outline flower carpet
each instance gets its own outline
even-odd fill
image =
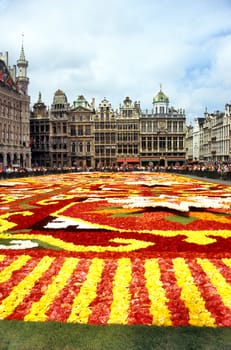
[[[0,181],[0,319],[5,320],[40,321],[57,321],[90,324],[133,324],[167,326],[207,326],[212,327],[231,326],[231,186],[207,182],[167,173],[93,173],[82,173],[44,176]]]

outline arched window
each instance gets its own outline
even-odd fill
[[[76,146],[74,142],[72,143],[71,152],[74,153],[76,152]]]

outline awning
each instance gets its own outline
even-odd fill
[[[117,161],[118,163],[122,163],[120,162],[125,163],[139,163],[139,158],[118,158]]]

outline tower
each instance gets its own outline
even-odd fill
[[[157,94],[153,99],[153,105],[154,113],[157,114],[167,114],[168,112],[169,98],[163,93],[162,89],[162,85],[160,83],[160,90]]]
[[[29,78],[27,76],[27,72],[28,62],[25,58],[24,48],[23,45],[23,40],[21,49],[20,56],[19,60],[17,60],[17,66],[18,70],[17,83],[19,91],[25,95],[29,94],[28,93]]]

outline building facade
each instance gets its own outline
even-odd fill
[[[31,167],[30,128],[30,99],[28,92],[29,79],[27,76],[27,72],[28,62],[25,58],[24,48],[22,46],[19,59],[16,66],[15,64],[12,68],[8,65],[8,52],[4,54],[0,53],[0,169],[16,167]]]
[[[99,104],[97,109],[94,114],[94,123],[93,127],[94,133],[94,153],[93,157],[95,161],[95,165],[97,169],[108,167],[112,168],[116,165],[117,161],[116,155],[117,153],[116,147],[117,145],[117,121],[116,115],[111,105],[105,97]]]
[[[68,162],[69,166],[84,169],[88,168],[95,167],[94,136],[94,102],[90,105],[83,95],[79,95],[73,103],[73,105],[70,110],[69,116],[68,127],[68,136],[67,134],[69,148],[68,146],[69,155]]]
[[[116,133],[116,164],[121,167],[136,167],[141,165],[140,160],[140,119],[141,115],[140,104],[137,102],[132,103],[132,100],[127,96],[121,105],[120,104],[119,112],[116,118],[116,126],[117,124]]]
[[[116,112],[108,101],[105,97],[96,109],[94,98],[90,104],[81,94],[70,106],[63,91],[57,90],[54,95],[53,103],[49,110],[42,102],[40,93],[38,101],[33,107],[31,115],[32,166],[61,167],[74,167],[83,169],[92,168],[129,168],[153,166],[157,165],[166,166],[177,164],[183,164],[185,160],[185,144],[186,122],[185,114],[183,109],[169,108],[169,99],[161,89],[153,99],[153,108],[151,112],[141,110],[139,101],[134,102],[127,96]]]
[[[185,112],[182,108],[177,110],[171,106],[169,109],[169,99],[163,92],[160,87],[160,90],[153,99],[153,108],[151,112],[146,111],[141,113],[140,124],[140,161],[142,165],[151,165],[170,166],[176,164],[182,165],[185,161],[185,154],[186,150],[185,146],[186,122]]]
[[[33,109],[30,116],[30,139],[32,158],[32,166],[35,167],[39,166],[48,167],[50,166],[50,131],[49,114],[46,105],[42,102],[41,93],[39,93],[38,101],[34,104]]]
[[[191,145],[187,147],[192,147],[193,153],[192,157],[194,162],[205,163],[231,163],[231,140],[230,142],[231,134],[231,104],[226,103],[224,112],[216,111],[212,113],[208,113],[207,108],[203,117],[195,119],[193,129],[193,138],[186,137],[186,143]],[[190,161],[188,154],[185,160]]]

